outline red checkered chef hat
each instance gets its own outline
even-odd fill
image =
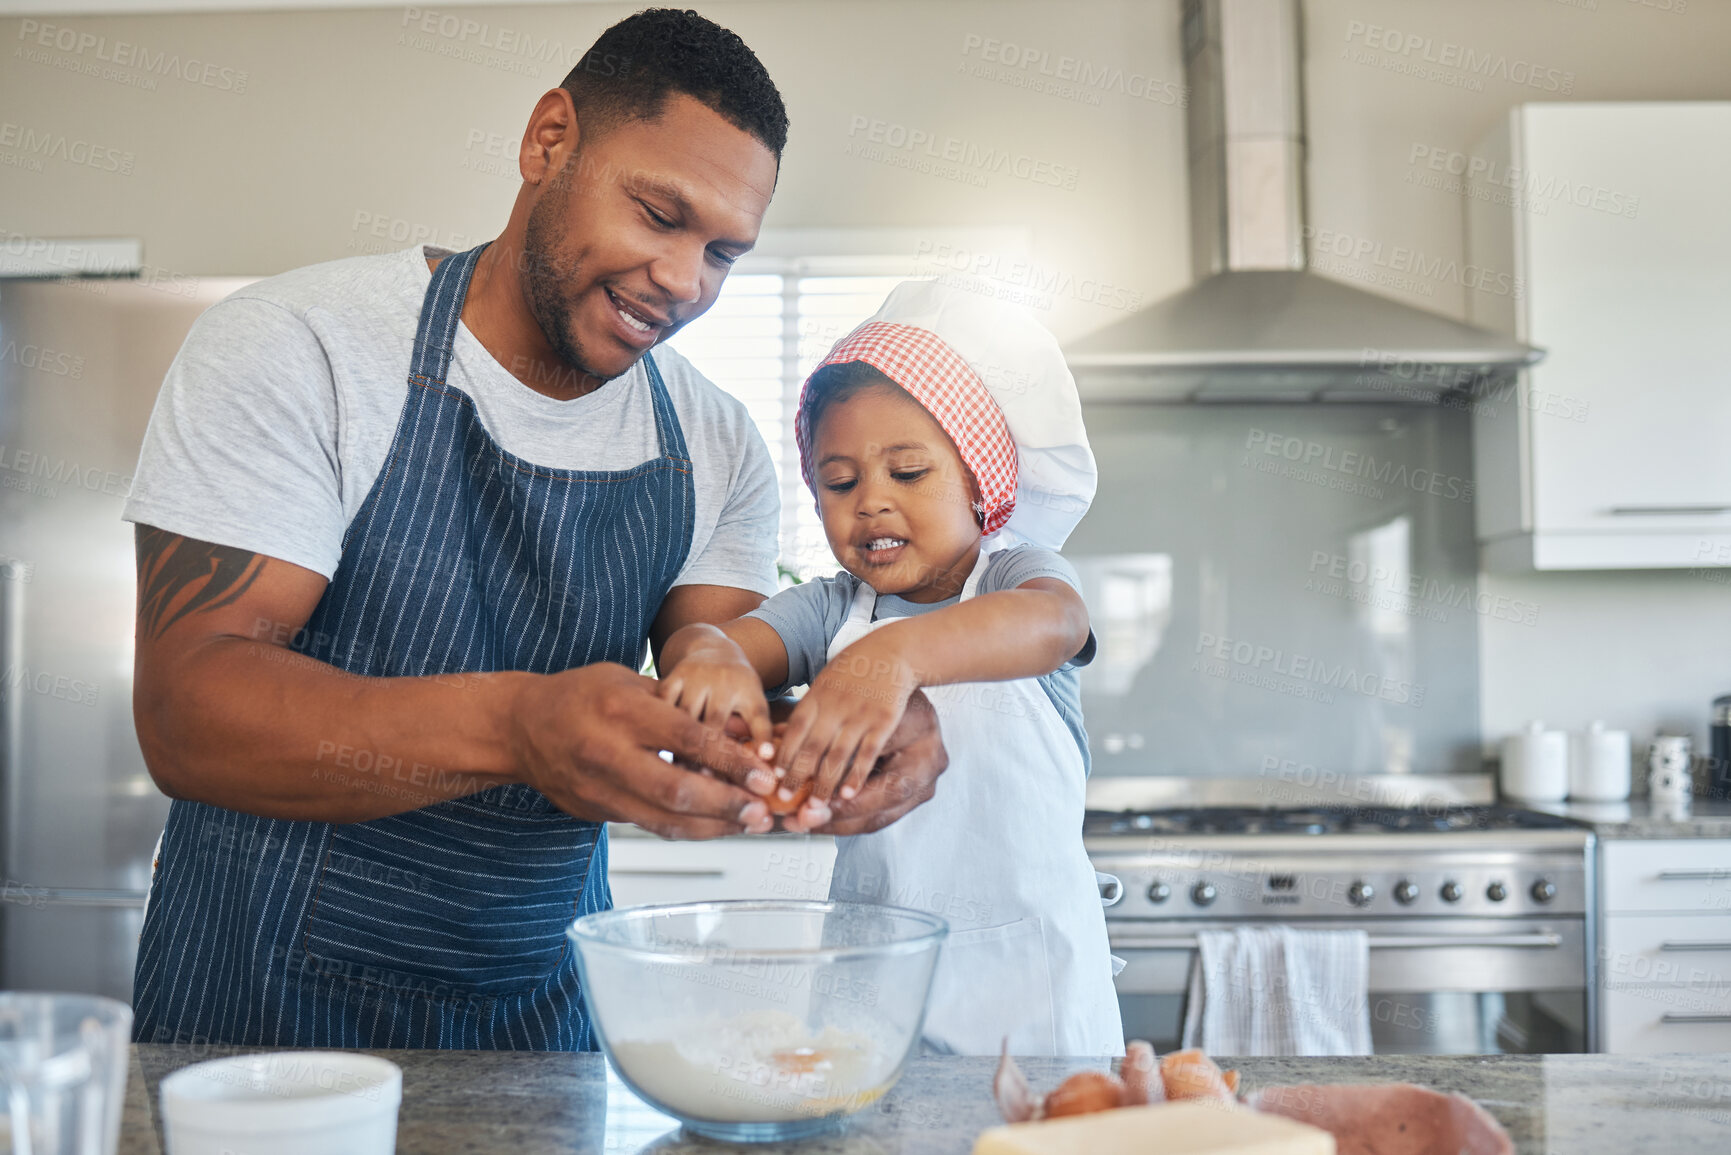
[[[838,342],[817,366],[864,361],[898,384],[931,413],[957,447],[979,490],[982,525],[990,550],[1024,542],[1058,550],[1090,504],[1095,491],[1096,471],[1072,378],[1055,339],[1024,310],[972,291],[922,279],[898,284],[875,315]],[[804,480],[815,495],[809,377],[801,396],[795,429]]]

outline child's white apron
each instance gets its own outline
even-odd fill
[[[1037,679],[960,684],[925,688],[938,716],[950,764],[937,780],[935,797],[881,831],[838,839],[831,898],[907,906],[936,913],[951,923],[926,1011],[923,1039],[935,1050],[960,1054],[997,1055],[1005,1035],[1017,1055],[1122,1055],[1123,1034],[1098,883],[1080,838],[1085,806],[1085,770],[1077,743]],[[827,648],[829,660],[870,631],[899,618],[873,622],[877,593],[862,581],[845,623]],[[960,596],[972,598],[989,556],[983,551]]]

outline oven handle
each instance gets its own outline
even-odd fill
[[[1668,1012],[1662,1016],[1661,1022],[1668,1024],[1691,1023],[1731,1023],[1731,1014],[1725,1013],[1684,1013]]]
[[[1407,949],[1437,947],[1473,947],[1557,948],[1562,944],[1562,936],[1553,931],[1497,935],[1369,935],[1369,949]],[[1200,940],[1194,935],[1167,935],[1145,936],[1111,935],[1110,944],[1113,949],[1196,950]]]
[[[1657,879],[1663,881],[1687,881],[1720,880],[1731,878],[1731,867],[1718,867],[1714,868],[1682,869],[1663,870],[1657,873]]]

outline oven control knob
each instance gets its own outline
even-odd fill
[[[1375,888],[1370,884],[1361,880],[1356,880],[1348,887],[1347,896],[1352,905],[1362,907],[1368,905],[1375,896]]]
[[[1486,897],[1493,902],[1502,902],[1508,897],[1507,887],[1500,881],[1494,881],[1487,886]]]
[[[1463,895],[1463,890],[1457,882],[1451,880],[1444,883],[1440,890],[1440,895],[1444,901],[1451,903],[1459,902]]]
[[[1418,886],[1410,880],[1402,880],[1396,884],[1393,893],[1397,901],[1404,905],[1410,905],[1418,899],[1420,892]]]
[[[1157,881],[1148,886],[1147,897],[1150,902],[1156,904],[1162,904],[1169,899],[1171,892],[1169,885],[1163,882]]]
[[[1553,900],[1557,894],[1557,886],[1550,880],[1541,878],[1532,885],[1530,894],[1536,903],[1547,903]]]
[[[1191,897],[1194,903],[1199,906],[1206,906],[1212,904],[1218,895],[1216,889],[1212,884],[1205,882],[1199,882],[1191,889]]]

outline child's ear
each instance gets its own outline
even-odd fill
[[[986,520],[986,510],[976,479],[969,470],[967,474],[970,506],[978,526],[983,531]]]

